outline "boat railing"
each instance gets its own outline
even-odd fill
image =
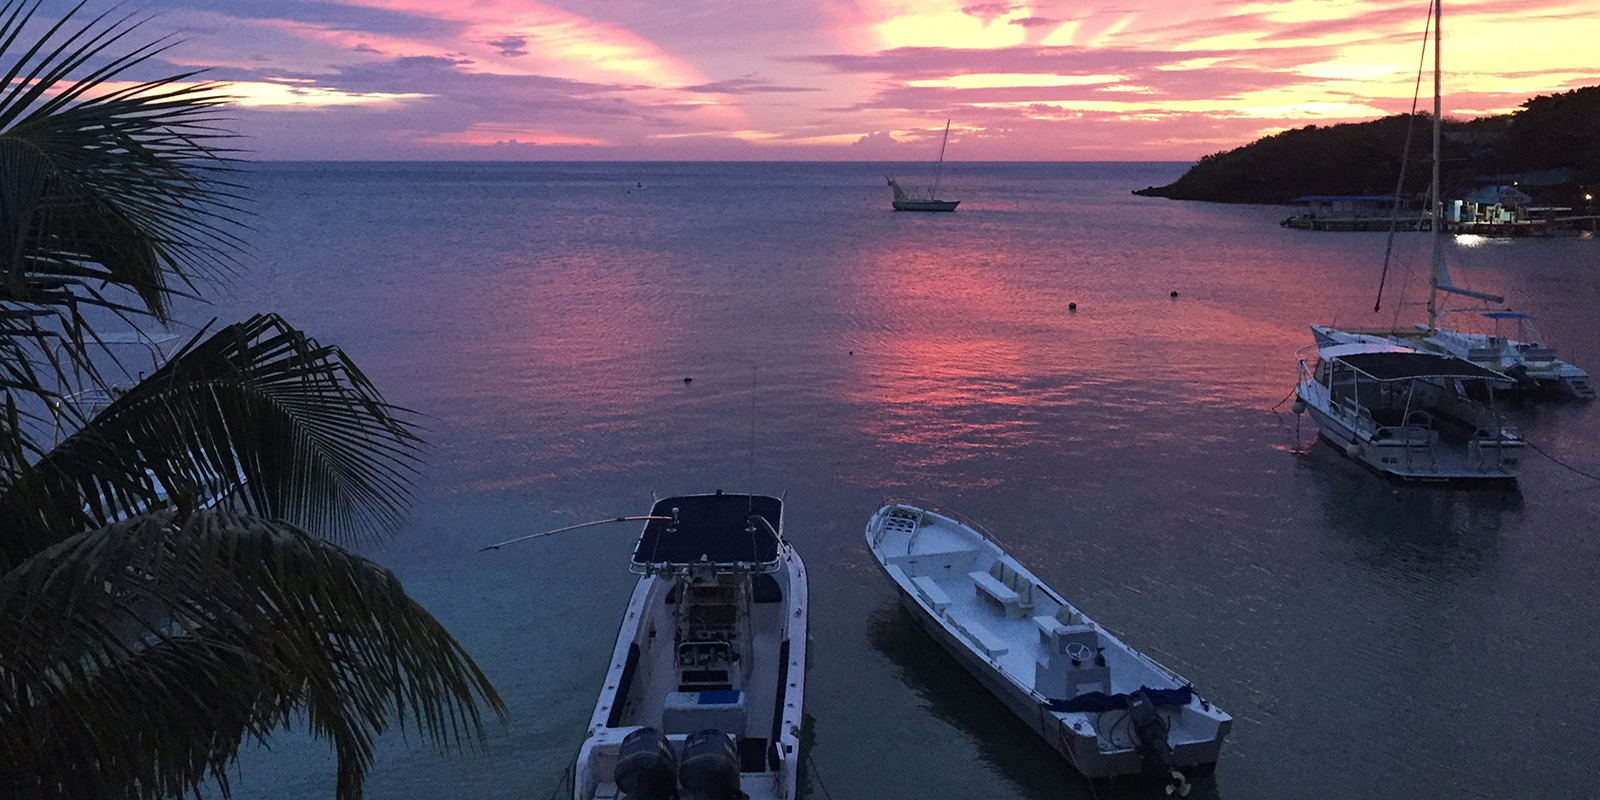
[[[926,523],[926,515],[930,513],[948,518],[973,530],[1004,551],[1009,552],[1009,548],[997,537],[977,522],[955,511],[942,508],[932,503],[915,498],[892,496],[883,500],[879,508],[895,506],[917,511],[920,515],[918,520],[917,529],[912,535],[912,540]],[[883,529],[882,516],[874,518],[874,541],[881,537]]]

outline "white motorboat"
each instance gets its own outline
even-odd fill
[[[1187,792],[1187,773],[1207,773],[1214,768],[1225,736],[1231,731],[1231,717],[1195,693],[1187,680],[1114,637],[1027,570],[975,524],[953,514],[890,500],[869,519],[865,539],[876,561],[899,590],[902,603],[927,631],[1023,721],[1085,776],[1095,778],[1153,771],[1166,781],[1169,792]]]
[[[1506,376],[1461,359],[1367,336],[1313,328],[1320,343],[1300,351],[1294,411],[1309,411],[1324,438],[1352,458],[1382,473],[1413,480],[1514,479],[1519,474],[1525,443],[1509,429],[1501,413],[1469,397],[1469,385],[1475,384],[1492,400],[1495,387],[1511,383]]]
[[[628,605],[601,692],[575,766],[573,787],[575,800],[667,800],[681,796],[703,800],[793,798],[797,789],[808,606],[807,580],[802,560],[782,535],[782,500],[771,496],[718,493],[670,497],[656,502],[635,549],[631,569],[641,576]]]

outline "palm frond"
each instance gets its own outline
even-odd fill
[[[224,499],[261,516],[283,519],[322,535],[357,540],[379,534],[397,524],[408,501],[418,439],[402,419],[403,411],[386,403],[368,379],[336,347],[320,345],[274,315],[260,315],[186,344],[160,369],[136,385],[24,471],[0,497],[0,553],[10,565],[77,532],[169,504],[188,508]]]
[[[246,740],[261,740],[305,711],[313,735],[331,740],[338,758],[338,798],[357,798],[372,757],[372,739],[393,725],[414,729],[443,749],[475,741],[483,735],[479,703],[503,716],[503,703],[457,642],[379,566],[289,525],[212,508],[185,515],[174,509],[138,517],[55,544],[0,578],[0,751],[0,797],[167,797],[195,791],[208,778],[227,790],[226,768]]]
[[[8,0],[0,4],[0,224],[0,338],[6,345],[5,392],[29,393],[48,403],[55,384],[76,372],[99,384],[93,356],[99,349],[85,311],[98,308],[124,318],[148,317],[166,321],[173,296],[194,294],[200,285],[232,273],[242,248],[242,202],[231,176],[236,168],[227,144],[234,136],[218,128],[224,95],[219,84],[196,82],[193,71],[149,81],[126,81],[130,71],[147,63],[174,43],[161,39],[137,46],[127,40],[142,24],[131,16],[100,15],[75,28],[81,4],[31,42],[26,36],[40,3]],[[0,435],[27,435],[6,429]]]

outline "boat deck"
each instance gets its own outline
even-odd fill
[[[741,626],[749,633],[749,640],[736,643],[735,650],[739,655],[738,668],[731,671],[724,685],[743,694],[743,722],[735,732],[742,738],[760,738],[764,744],[771,734],[774,709],[773,700],[778,691],[779,656],[783,635],[785,603],[751,603],[748,626]],[[664,723],[664,712],[671,694],[706,689],[717,691],[722,684],[690,687],[681,685],[675,650],[672,646],[674,604],[666,603],[664,595],[648,600],[655,608],[647,610],[656,625],[656,637],[646,637],[647,642],[661,645],[641,647],[637,674],[618,720],[618,727],[645,726],[661,728],[669,736],[696,732],[691,730],[680,730]]]

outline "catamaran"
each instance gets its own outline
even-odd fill
[[[627,607],[604,683],[576,762],[573,786],[575,800],[672,800],[681,796],[706,800],[789,800],[797,789],[808,606],[807,578],[802,560],[782,534],[782,500],[771,496],[717,493],[669,497],[655,502],[635,549],[630,569],[641,576]]]
[[[937,200],[939,182],[942,175],[942,164],[948,139],[950,122],[948,119],[942,142],[934,184],[925,197],[914,196],[901,187],[894,178],[885,176],[893,194],[892,207],[897,211],[954,212],[960,201]]]
[[[1232,718],[1195,692],[1187,680],[1110,634],[1021,565],[978,525],[955,514],[891,499],[875,512],[866,526],[866,542],[877,563],[898,589],[902,604],[925,629],[993,694],[1086,777],[1094,778],[1150,772],[1164,780],[1168,794],[1188,794],[1188,774],[1213,771]]]

